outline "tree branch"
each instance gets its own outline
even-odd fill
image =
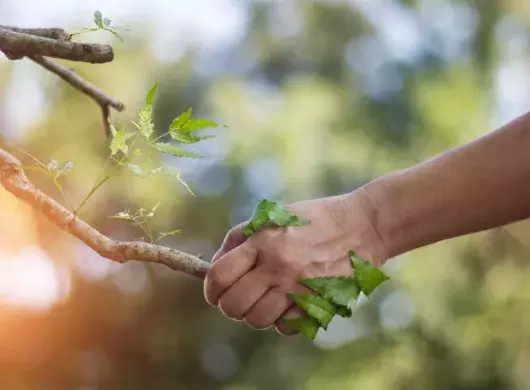
[[[70,36],[64,29],[58,28],[21,28],[10,26],[0,25],[0,27],[18,33],[28,34],[42,37],[47,38],[59,40],[69,40]]]
[[[209,263],[195,256],[167,247],[141,242],[122,242],[116,241],[104,235],[80,219],[67,209],[45,194],[33,185],[26,176],[19,160],[9,153],[0,148],[0,183],[8,191],[42,213],[52,222],[60,228],[76,237],[105,258],[122,263],[133,260],[163,264],[171,268],[200,278],[204,278],[209,267]]]
[[[125,105],[122,103],[110,97],[98,88],[78,75],[72,70],[65,67],[47,58],[35,55],[28,55],[28,58],[55,74],[83,93],[95,100],[101,107],[109,106],[121,112],[125,109]]]
[[[23,52],[11,46],[7,48],[2,47],[1,34],[3,29],[22,35],[32,35],[38,38],[45,38],[46,41],[53,40],[60,42],[68,42],[70,36],[63,29],[57,28],[20,28],[0,25],[0,48],[8,58],[14,60],[23,58],[25,56],[32,60],[51,72],[56,74],[75,88],[95,100],[99,105],[102,111],[103,125],[106,136],[110,136],[110,126],[109,121],[110,113],[109,106],[120,112],[125,109],[125,105],[109,96],[95,86],[76,74],[73,70],[65,67],[51,60],[33,52]],[[102,45],[90,45],[93,46],[104,46]],[[43,43],[39,41],[39,45]]]
[[[0,49],[8,55],[8,58],[15,59],[30,55],[44,56],[82,62],[95,63],[104,63],[112,61],[114,57],[113,49],[110,45],[78,43],[67,40],[54,39],[15,31],[11,29],[0,27]]]

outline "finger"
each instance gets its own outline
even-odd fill
[[[212,263],[216,261],[225,254],[231,250],[245,242],[247,238],[244,234],[243,229],[245,222],[236,226],[229,230],[229,231],[225,237],[223,242],[220,248],[215,254],[212,259]]]
[[[217,306],[219,298],[225,291],[250,270],[254,267],[257,259],[257,250],[253,245],[248,244],[241,245],[228,252],[212,265],[207,272],[204,283],[204,290],[205,298],[210,305]]]
[[[255,305],[244,317],[246,323],[254,329],[266,329],[274,325],[294,303],[288,296],[288,292],[293,292],[299,294],[306,294],[311,293],[311,290],[300,284],[296,283],[291,289],[276,287],[272,289],[261,299]]]
[[[292,302],[288,297],[283,289],[275,287],[263,296],[244,316],[244,320],[248,325],[254,329],[261,330],[269,328],[273,325],[292,304]]]
[[[226,316],[235,320],[242,320],[244,315],[267,293],[271,285],[264,275],[263,271],[259,267],[251,270],[237,281],[226,291],[221,296],[219,300],[219,307]]]
[[[284,319],[304,317],[303,318],[307,317],[307,314],[299,307],[293,303],[289,309],[275,322],[275,328],[277,332],[281,334],[286,336],[290,336],[298,334],[298,331],[284,323]]]

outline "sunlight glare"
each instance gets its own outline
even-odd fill
[[[70,275],[66,272],[59,273],[50,258],[40,249],[36,247],[29,247],[24,249],[17,255],[0,254],[0,302],[9,306],[14,306],[31,310],[47,310],[60,300],[65,293],[67,294],[69,290],[70,280]]]

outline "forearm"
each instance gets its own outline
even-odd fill
[[[362,191],[373,200],[373,209],[369,212],[371,221],[390,257],[446,239],[492,228],[530,217],[530,114],[526,114],[501,128],[464,146],[452,150],[436,158],[402,171],[377,179],[363,187]]]

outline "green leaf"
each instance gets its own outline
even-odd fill
[[[180,126],[181,131],[187,132],[191,132],[212,127],[218,127],[219,125],[215,122],[210,120],[204,119],[190,119],[184,124]]]
[[[164,238],[168,236],[171,236],[179,234],[183,231],[181,230],[171,230],[173,231],[163,232],[159,233],[159,240]]]
[[[47,164],[47,169],[52,172],[57,170],[58,168],[58,162],[54,159],[50,159],[48,165]]]
[[[123,126],[120,130],[116,131],[110,144],[111,156],[115,155],[118,151],[122,151],[127,156],[128,150],[127,140],[135,134],[126,130]],[[111,131],[113,128],[111,126]]]
[[[156,149],[162,153],[169,154],[178,157],[199,158],[203,157],[200,154],[190,151],[179,146],[166,143],[157,143],[153,145]]]
[[[174,140],[178,142],[189,144],[197,143],[197,142],[215,137],[214,135],[196,136],[194,136],[189,133],[184,133],[173,130],[169,130],[171,131],[169,133],[173,140]]]
[[[306,225],[310,221],[302,220],[297,216],[289,212],[280,204],[275,202],[274,206],[269,212],[269,217],[273,223],[279,226],[301,226]]]
[[[104,26],[109,27],[111,23],[111,20],[108,18],[103,18],[102,22]]]
[[[103,19],[102,13],[98,10],[96,10],[93,15],[93,19],[95,24],[100,28],[104,28]]]
[[[133,174],[143,177],[145,174],[143,170],[136,164],[131,163],[127,163],[126,165]]]
[[[334,315],[338,313],[336,306],[322,296],[311,294],[289,294],[289,297],[302,309],[310,316],[317,319],[321,326],[326,330]]]
[[[74,163],[71,161],[66,161],[66,162],[62,164],[60,168],[58,168],[56,172],[55,177],[56,178],[60,177],[60,176],[68,174],[73,169]]]
[[[297,318],[289,318],[282,320],[286,325],[297,331],[303,335],[311,339],[315,338],[318,332],[320,325],[318,321],[314,318],[305,318],[299,317]]]
[[[146,105],[150,105],[149,106],[153,105],[156,93],[158,89],[159,85],[159,84],[157,81],[151,88],[147,94],[146,97]]]
[[[302,284],[326,298],[336,305],[349,307],[358,297],[360,290],[355,278],[342,276],[338,276],[336,277],[318,277],[307,279],[301,279],[300,282]]]
[[[132,217],[129,213],[129,211],[123,211],[116,214],[109,217],[109,218],[116,219],[133,220],[133,215]]]
[[[301,226],[309,223],[309,221],[302,220],[297,216],[288,211],[278,202],[262,199],[258,204],[254,210],[251,219],[243,229],[243,233],[248,236],[250,236],[269,225],[284,226]]]
[[[351,260],[355,271],[355,278],[360,288],[367,297],[378,287],[384,282],[389,279],[389,276],[384,273],[379,269],[375,267],[369,262],[365,260],[358,257],[353,251],[349,251],[348,253]]]
[[[352,315],[352,311],[350,307],[340,305],[342,306],[337,306],[337,315],[338,315],[344,318],[350,318]]]
[[[271,201],[267,199],[262,199],[258,204],[254,210],[252,214],[251,219],[243,229],[243,233],[247,236],[251,236],[265,227],[270,223],[269,211],[273,209],[275,202]]]
[[[141,134],[148,140],[154,131],[154,125],[152,117],[153,113],[153,105],[155,98],[159,85],[159,83],[155,83],[148,92],[145,99],[146,104],[138,114],[138,123],[133,121],[133,123],[138,129]]]
[[[137,128],[143,136],[147,139],[153,134],[154,130],[154,124],[152,118],[152,106],[148,105],[141,110],[138,115],[138,123],[132,122]]]
[[[182,113],[174,119],[169,128],[171,130],[169,131],[179,129],[191,118],[192,112],[192,108],[189,108],[188,110]]]

